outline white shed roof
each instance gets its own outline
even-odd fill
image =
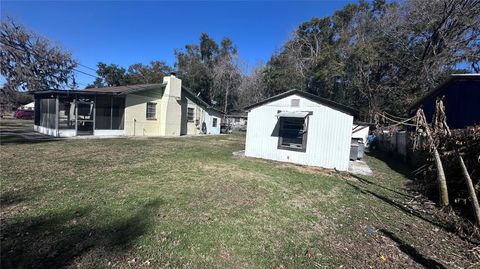
[[[295,90],[295,89],[277,95],[251,105],[243,108],[248,111],[252,109],[266,104],[286,97],[292,95],[297,95],[305,98],[317,103],[325,105],[347,114],[352,115],[356,115],[357,111],[352,108],[318,96],[303,91]]]

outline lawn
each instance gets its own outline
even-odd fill
[[[99,268],[107,267],[126,268],[137,267],[168,268],[340,268],[463,268],[480,264],[473,243],[454,235],[450,227],[420,208],[408,206],[413,199],[406,186],[405,168],[369,155],[367,160],[375,174],[370,177],[360,177],[332,171],[256,159],[233,157],[232,152],[244,148],[244,135],[167,138],[72,139],[29,141],[10,133],[3,136],[0,156],[1,176],[1,268],[56,268],[60,267]],[[2,120],[0,131],[25,128],[20,122]]]

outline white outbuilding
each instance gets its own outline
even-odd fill
[[[354,110],[351,108],[323,98],[298,90],[290,90],[290,91],[277,95],[247,107],[248,115],[248,121],[246,139],[245,156],[295,163],[303,165],[316,166],[344,171],[348,169]]]

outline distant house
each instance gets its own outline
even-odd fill
[[[361,139],[364,145],[367,145],[367,140],[370,130],[370,126],[373,124],[362,122],[354,122],[352,130],[352,139],[357,139],[355,140]]]
[[[222,112],[215,110],[197,96],[181,85],[181,80],[172,75],[164,78],[164,82],[160,84],[149,84],[65,91],[66,90],[56,90],[38,91],[34,93],[35,103],[35,114],[34,131],[58,137],[67,137],[83,135],[100,136],[104,135],[113,136],[119,135],[136,136],[172,136],[206,134],[219,134]]]
[[[443,83],[433,90],[428,93],[413,104],[409,109],[410,115],[415,115],[417,109],[421,107],[424,111],[428,121],[432,121],[432,116],[435,110],[435,102],[437,97],[444,97],[444,104],[446,109],[447,119],[447,123],[451,129],[459,129],[480,124],[480,74],[453,74]]]
[[[247,156],[328,168],[333,168],[344,171],[348,169],[354,110],[348,107],[308,93],[296,90],[292,90],[267,99],[246,108],[248,112],[248,121],[246,139],[245,155]]]
[[[34,102],[30,102],[30,103],[23,105],[17,108],[17,109],[30,110],[34,110]]]
[[[246,131],[247,121],[247,113],[241,110],[234,110],[229,112],[226,118],[227,118],[227,123],[233,131]]]

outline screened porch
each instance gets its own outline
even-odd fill
[[[86,135],[93,135],[97,136],[106,135],[123,135],[124,123],[125,95],[109,94],[103,94],[79,91],[49,91],[43,92],[35,93],[35,115],[34,130],[46,134],[58,137],[66,137]]]

